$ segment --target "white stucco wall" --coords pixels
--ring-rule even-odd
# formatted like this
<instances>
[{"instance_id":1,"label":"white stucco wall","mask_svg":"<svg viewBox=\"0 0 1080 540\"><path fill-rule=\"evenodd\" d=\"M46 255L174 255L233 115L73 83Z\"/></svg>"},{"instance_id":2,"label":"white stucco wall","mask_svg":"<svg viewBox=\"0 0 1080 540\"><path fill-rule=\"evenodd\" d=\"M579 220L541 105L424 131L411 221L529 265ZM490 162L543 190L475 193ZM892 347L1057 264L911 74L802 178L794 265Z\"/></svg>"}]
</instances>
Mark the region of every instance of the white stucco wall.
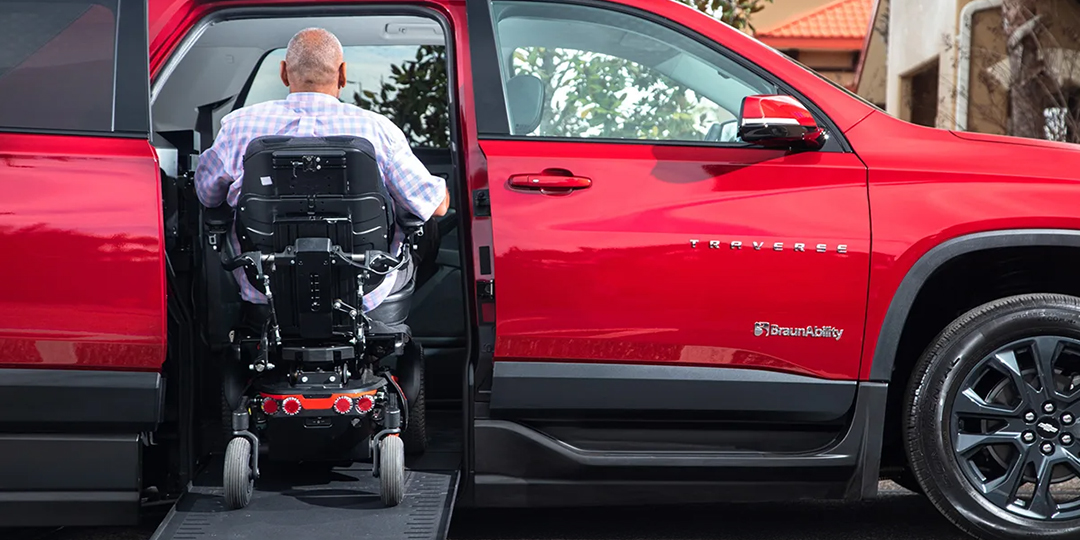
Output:
<instances>
[{"instance_id":1,"label":"white stucco wall","mask_svg":"<svg viewBox=\"0 0 1080 540\"><path fill-rule=\"evenodd\" d=\"M886 111L894 115L899 115L901 110L901 77L926 66L928 62L939 56L943 61L940 66L942 79L952 80L952 60L955 56L956 22L959 8L969 0L893 0L890 4L887 66ZM944 82L939 88L939 98L952 99L946 91L949 85Z\"/></svg>"}]
</instances>

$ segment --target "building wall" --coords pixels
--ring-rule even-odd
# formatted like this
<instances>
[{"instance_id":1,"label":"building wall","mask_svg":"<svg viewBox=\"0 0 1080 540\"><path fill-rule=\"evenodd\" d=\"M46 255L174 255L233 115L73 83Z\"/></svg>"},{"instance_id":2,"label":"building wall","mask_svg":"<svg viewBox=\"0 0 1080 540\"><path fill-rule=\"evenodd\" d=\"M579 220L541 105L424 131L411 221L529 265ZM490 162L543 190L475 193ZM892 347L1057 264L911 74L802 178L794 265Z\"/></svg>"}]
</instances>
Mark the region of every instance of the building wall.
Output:
<instances>
[{"instance_id":1,"label":"building wall","mask_svg":"<svg viewBox=\"0 0 1080 540\"><path fill-rule=\"evenodd\" d=\"M958 12L965 0L904 0L891 2L889 11L886 96L886 112L905 119L910 118L911 98L910 84L912 76L928 68L933 63L937 63L942 83L939 87L938 99L951 102L949 94L941 91L941 86L947 86L954 78L955 70L949 68L953 65L955 36Z\"/></svg>"},{"instance_id":2,"label":"building wall","mask_svg":"<svg viewBox=\"0 0 1080 540\"><path fill-rule=\"evenodd\" d=\"M890 5L887 37L885 99L887 112L906 120L913 120L913 112L924 124L928 117L925 96L930 96L937 102L937 113L933 125L950 129L956 128L957 106L957 76L961 9L973 0L893 0ZM1002 81L1003 71L1007 72L1006 41L1000 9L992 8L974 14L967 108L967 130L999 134L1006 134L1008 103L1007 81ZM1080 51L1080 3L1075 0L1040 0L1038 7L1051 36L1043 39L1043 46ZM928 89L927 77L936 66L938 82L936 92ZM1080 55L1074 64L1054 67L1080 73ZM873 71L867 71L862 77L870 76Z\"/></svg>"},{"instance_id":3,"label":"building wall","mask_svg":"<svg viewBox=\"0 0 1080 540\"><path fill-rule=\"evenodd\" d=\"M859 80L859 85L855 92L867 100L884 109L886 104L887 66L886 62L887 52L887 44L890 4L890 0L878 0L876 14L868 47L864 53L866 57L863 61L862 71Z\"/></svg>"}]
</instances>

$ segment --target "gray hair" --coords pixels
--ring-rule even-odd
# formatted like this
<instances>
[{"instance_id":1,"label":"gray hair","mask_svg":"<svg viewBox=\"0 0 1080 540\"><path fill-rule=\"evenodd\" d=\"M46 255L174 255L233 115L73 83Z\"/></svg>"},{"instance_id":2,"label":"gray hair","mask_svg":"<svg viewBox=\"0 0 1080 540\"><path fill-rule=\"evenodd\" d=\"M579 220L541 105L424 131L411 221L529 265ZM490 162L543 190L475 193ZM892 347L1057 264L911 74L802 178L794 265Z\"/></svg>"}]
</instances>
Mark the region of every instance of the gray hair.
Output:
<instances>
[{"instance_id":1,"label":"gray hair","mask_svg":"<svg viewBox=\"0 0 1080 540\"><path fill-rule=\"evenodd\" d=\"M294 84L306 86L330 85L336 83L338 70L343 58L343 49L341 43L333 33L321 28L307 28L295 34L289 42L285 60L290 79L295 79Z\"/></svg>"}]
</instances>

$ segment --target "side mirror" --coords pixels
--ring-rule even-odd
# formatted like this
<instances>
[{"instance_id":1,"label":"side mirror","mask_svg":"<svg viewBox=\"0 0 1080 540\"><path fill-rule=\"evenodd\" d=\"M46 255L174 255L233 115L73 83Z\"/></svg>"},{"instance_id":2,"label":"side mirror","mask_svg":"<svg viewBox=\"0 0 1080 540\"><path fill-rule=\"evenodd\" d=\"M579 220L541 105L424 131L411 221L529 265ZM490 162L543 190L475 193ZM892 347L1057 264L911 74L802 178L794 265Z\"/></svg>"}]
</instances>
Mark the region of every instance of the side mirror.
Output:
<instances>
[{"instance_id":1,"label":"side mirror","mask_svg":"<svg viewBox=\"0 0 1080 540\"><path fill-rule=\"evenodd\" d=\"M738 133L742 141L772 148L788 148L819 149L824 146L827 136L823 128L817 125L811 113L795 98L785 95L754 95L743 98L739 122Z\"/></svg>"}]
</instances>

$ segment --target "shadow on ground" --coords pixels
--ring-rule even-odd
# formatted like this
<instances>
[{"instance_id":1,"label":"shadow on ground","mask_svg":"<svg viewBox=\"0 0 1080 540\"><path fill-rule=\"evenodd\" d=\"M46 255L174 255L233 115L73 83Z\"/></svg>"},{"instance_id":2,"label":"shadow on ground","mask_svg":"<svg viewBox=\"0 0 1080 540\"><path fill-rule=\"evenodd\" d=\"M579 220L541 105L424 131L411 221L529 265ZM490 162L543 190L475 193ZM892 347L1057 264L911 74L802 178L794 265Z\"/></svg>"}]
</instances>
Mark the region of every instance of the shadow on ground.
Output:
<instances>
[{"instance_id":1,"label":"shadow on ground","mask_svg":"<svg viewBox=\"0 0 1080 540\"><path fill-rule=\"evenodd\" d=\"M822 540L970 540L938 513L926 499L888 483L883 483L881 498L857 503L808 501L770 504L738 504L697 507L658 507L623 509L484 510L455 512L450 533L451 540ZM0 530L0 540L144 540L150 537L160 516L147 516L147 521L139 527L90 529L86 528Z\"/></svg>"},{"instance_id":2,"label":"shadow on ground","mask_svg":"<svg viewBox=\"0 0 1080 540\"><path fill-rule=\"evenodd\" d=\"M697 507L614 509L504 510L456 511L451 528L451 538L457 540L704 540L863 540L971 540L936 511L926 498L898 488L883 486L882 498L856 503L810 501L773 504L739 504Z\"/></svg>"}]
</instances>

